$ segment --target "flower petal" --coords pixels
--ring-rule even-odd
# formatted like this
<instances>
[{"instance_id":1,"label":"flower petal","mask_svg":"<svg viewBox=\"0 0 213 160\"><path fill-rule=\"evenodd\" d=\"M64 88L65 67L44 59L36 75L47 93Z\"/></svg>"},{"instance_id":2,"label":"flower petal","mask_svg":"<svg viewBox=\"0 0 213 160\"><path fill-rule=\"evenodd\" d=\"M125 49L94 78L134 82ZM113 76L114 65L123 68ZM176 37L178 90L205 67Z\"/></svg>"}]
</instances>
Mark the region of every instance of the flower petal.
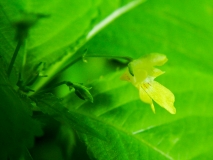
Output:
<instances>
[{"instance_id":1,"label":"flower petal","mask_svg":"<svg viewBox=\"0 0 213 160\"><path fill-rule=\"evenodd\" d=\"M154 68L150 76L151 76L155 78L165 73L165 72L157 68Z\"/></svg>"},{"instance_id":2,"label":"flower petal","mask_svg":"<svg viewBox=\"0 0 213 160\"><path fill-rule=\"evenodd\" d=\"M145 102L146 103L150 104L152 110L155 114L155 110L153 102L149 95L146 93L142 87L143 86L139 86L139 94L141 101Z\"/></svg>"},{"instance_id":3,"label":"flower petal","mask_svg":"<svg viewBox=\"0 0 213 160\"><path fill-rule=\"evenodd\" d=\"M124 80L130 82L135 86L138 87L141 82L142 81L147 77L147 73L146 71L137 69L138 70L134 70L134 76L131 75L127 69L124 74L119 78L122 80Z\"/></svg>"},{"instance_id":4,"label":"flower petal","mask_svg":"<svg viewBox=\"0 0 213 160\"><path fill-rule=\"evenodd\" d=\"M156 66L160 66L167 62L168 59L167 58L165 55L158 53L151 53L151 54L144 56L129 63L129 65L128 65L131 70L131 71L137 79L137 81L141 81L141 82L146 78L144 74L143 74L145 71L146 75L147 75L151 76L156 77L164 73L164 72L159 69L153 67Z\"/></svg>"},{"instance_id":5,"label":"flower petal","mask_svg":"<svg viewBox=\"0 0 213 160\"><path fill-rule=\"evenodd\" d=\"M152 53L148 55L148 58L151 64L152 62L153 66L161 66L167 62L168 60L166 56L166 55L158 53Z\"/></svg>"},{"instance_id":6,"label":"flower petal","mask_svg":"<svg viewBox=\"0 0 213 160\"><path fill-rule=\"evenodd\" d=\"M145 80L148 75L146 70L140 69L136 69L138 70L134 70L134 77L133 78L135 83L132 84L140 84L143 80L144 82L144 78Z\"/></svg>"},{"instance_id":7,"label":"flower petal","mask_svg":"<svg viewBox=\"0 0 213 160\"><path fill-rule=\"evenodd\" d=\"M149 83L143 83L142 87L147 94L157 103L162 107L164 108L172 114L175 114L176 112L176 107L175 109L174 104L175 98L172 92L168 89L159 83L155 81L153 81Z\"/></svg>"}]
</instances>

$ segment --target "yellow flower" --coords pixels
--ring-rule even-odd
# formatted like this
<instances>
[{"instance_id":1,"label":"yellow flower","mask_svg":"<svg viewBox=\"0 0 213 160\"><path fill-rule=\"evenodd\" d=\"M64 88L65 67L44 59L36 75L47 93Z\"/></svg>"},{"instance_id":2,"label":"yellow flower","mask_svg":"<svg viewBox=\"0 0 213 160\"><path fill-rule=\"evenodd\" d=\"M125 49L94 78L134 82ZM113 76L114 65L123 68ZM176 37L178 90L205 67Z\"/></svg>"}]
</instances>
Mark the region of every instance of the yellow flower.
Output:
<instances>
[{"instance_id":1,"label":"yellow flower","mask_svg":"<svg viewBox=\"0 0 213 160\"><path fill-rule=\"evenodd\" d=\"M161 66L166 63L168 59L165 55L157 53L153 53L139 59L134 60L128 64L129 71L128 69L121 77L122 80L125 80L131 82L139 91L140 99L144 102L150 104L153 111L155 114L155 110L154 105L152 100L153 100L172 114L176 114L176 109L174 106L175 97L171 91L154 80L157 77L165 73L159 69L154 67L155 66Z\"/></svg>"}]
</instances>

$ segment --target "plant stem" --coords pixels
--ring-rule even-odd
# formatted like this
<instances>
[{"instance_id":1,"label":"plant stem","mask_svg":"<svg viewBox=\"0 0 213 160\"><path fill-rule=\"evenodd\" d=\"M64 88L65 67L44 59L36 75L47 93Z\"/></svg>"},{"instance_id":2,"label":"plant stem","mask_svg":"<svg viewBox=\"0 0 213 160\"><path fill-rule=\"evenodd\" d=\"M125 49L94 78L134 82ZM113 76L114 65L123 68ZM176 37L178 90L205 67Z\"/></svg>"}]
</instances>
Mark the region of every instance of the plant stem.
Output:
<instances>
[{"instance_id":1,"label":"plant stem","mask_svg":"<svg viewBox=\"0 0 213 160\"><path fill-rule=\"evenodd\" d=\"M121 59L127 60L129 62L133 60L131 57L125 56L115 56L111 55L113 56L109 55L111 56L103 55L87 55L85 56L84 57L84 58L89 57L89 58L91 57L95 57L99 58L97 57L104 58L108 58Z\"/></svg>"},{"instance_id":2,"label":"plant stem","mask_svg":"<svg viewBox=\"0 0 213 160\"><path fill-rule=\"evenodd\" d=\"M57 83L53 85L53 86L42 90L36 93L37 94L45 93L52 90L53 89L62 85L66 84L67 86L67 83L72 83L68 81L63 81L58 83Z\"/></svg>"},{"instance_id":3,"label":"plant stem","mask_svg":"<svg viewBox=\"0 0 213 160\"><path fill-rule=\"evenodd\" d=\"M13 56L10 62L7 73L8 75L9 78L15 61L21 46L23 43L23 41L21 40L19 40L14 52Z\"/></svg>"},{"instance_id":4,"label":"plant stem","mask_svg":"<svg viewBox=\"0 0 213 160\"><path fill-rule=\"evenodd\" d=\"M87 57L91 58L95 57L100 58L111 58L120 59L124 59L128 61L128 62L132 61L132 58L131 57L123 56L114 56L100 55L88 55L84 56L80 56L75 59L64 67L58 72L59 73L55 75L57 76L62 73L67 69L77 62L83 58L87 58Z\"/></svg>"},{"instance_id":5,"label":"plant stem","mask_svg":"<svg viewBox=\"0 0 213 160\"><path fill-rule=\"evenodd\" d=\"M25 70L25 68L27 56L27 42L28 42L26 38L23 44L23 59L20 72L22 73L23 77L26 77L25 72L24 68Z\"/></svg>"},{"instance_id":6,"label":"plant stem","mask_svg":"<svg viewBox=\"0 0 213 160\"><path fill-rule=\"evenodd\" d=\"M111 14L98 24L89 32L86 38L87 42L88 41L101 30L111 23L113 21L125 13L134 8L142 3L146 1L147 0L135 0L128 3L128 4L118 9Z\"/></svg>"}]
</instances>

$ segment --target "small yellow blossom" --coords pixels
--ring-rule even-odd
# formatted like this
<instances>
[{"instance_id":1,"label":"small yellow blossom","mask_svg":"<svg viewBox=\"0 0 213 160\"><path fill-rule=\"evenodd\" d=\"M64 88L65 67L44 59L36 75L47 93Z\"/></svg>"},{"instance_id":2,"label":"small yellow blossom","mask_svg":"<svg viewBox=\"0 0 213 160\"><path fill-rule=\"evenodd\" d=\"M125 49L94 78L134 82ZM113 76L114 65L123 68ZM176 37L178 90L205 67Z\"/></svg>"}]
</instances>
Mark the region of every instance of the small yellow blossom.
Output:
<instances>
[{"instance_id":1,"label":"small yellow blossom","mask_svg":"<svg viewBox=\"0 0 213 160\"><path fill-rule=\"evenodd\" d=\"M140 99L144 102L150 104L153 111L155 114L155 110L154 105L152 100L153 100L172 114L176 114L176 109L174 106L175 97L171 91L163 86L159 83L153 80L157 77L165 73L166 72L164 72L157 68L154 67L157 66L161 66L166 63L168 59L165 55L157 53L153 53L139 59L134 60L128 64L129 71L128 69L121 77L122 80L125 80L131 82L139 91Z\"/></svg>"}]
</instances>

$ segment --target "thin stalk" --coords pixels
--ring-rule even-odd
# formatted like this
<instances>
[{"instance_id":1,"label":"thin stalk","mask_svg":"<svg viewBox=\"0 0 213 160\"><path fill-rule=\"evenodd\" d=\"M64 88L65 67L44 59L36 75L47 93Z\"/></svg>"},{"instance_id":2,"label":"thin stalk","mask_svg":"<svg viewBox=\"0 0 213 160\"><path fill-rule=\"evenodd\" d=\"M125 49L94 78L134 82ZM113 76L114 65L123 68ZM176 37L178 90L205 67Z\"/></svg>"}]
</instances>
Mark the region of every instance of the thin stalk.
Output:
<instances>
[{"instance_id":1,"label":"thin stalk","mask_svg":"<svg viewBox=\"0 0 213 160\"><path fill-rule=\"evenodd\" d=\"M36 93L37 94L46 93L54 89L55 88L65 84L68 85L66 84L70 82L67 81L64 81L57 83L50 87L42 90Z\"/></svg>"},{"instance_id":2,"label":"thin stalk","mask_svg":"<svg viewBox=\"0 0 213 160\"><path fill-rule=\"evenodd\" d=\"M24 68L26 64L27 54L27 40L26 38L23 44L23 53L24 51L23 55L23 59L21 68L21 72L23 75L23 77L27 77L25 75L25 70L24 69L26 68Z\"/></svg>"},{"instance_id":3,"label":"thin stalk","mask_svg":"<svg viewBox=\"0 0 213 160\"><path fill-rule=\"evenodd\" d=\"M86 58L88 57L89 58L95 57L100 58L108 58L121 59L127 60L129 62L133 60L131 57L125 56L115 56L111 55L113 56L101 55L87 55L83 57Z\"/></svg>"},{"instance_id":4,"label":"thin stalk","mask_svg":"<svg viewBox=\"0 0 213 160\"><path fill-rule=\"evenodd\" d=\"M132 58L131 57L123 56L114 56L100 55L88 55L84 56L80 56L75 59L60 70L54 77L57 76L62 73L74 64L79 61L83 58L88 58L86 57L91 58L97 58L95 57L100 58L107 58L122 59L127 60L128 62L132 61Z\"/></svg>"},{"instance_id":5,"label":"thin stalk","mask_svg":"<svg viewBox=\"0 0 213 160\"><path fill-rule=\"evenodd\" d=\"M25 150L25 158L29 160L33 160L32 156L28 149L26 147Z\"/></svg>"},{"instance_id":6,"label":"thin stalk","mask_svg":"<svg viewBox=\"0 0 213 160\"><path fill-rule=\"evenodd\" d=\"M98 24L89 32L86 38L87 42L88 41L97 34L97 33L108 25L116 19L125 13L134 8L137 6L138 6L142 3L146 1L147 0L135 0L128 3L128 4L118 9L111 14Z\"/></svg>"},{"instance_id":7,"label":"thin stalk","mask_svg":"<svg viewBox=\"0 0 213 160\"><path fill-rule=\"evenodd\" d=\"M7 73L8 77L10 77L11 72L15 61L21 46L22 46L23 42L22 40L19 40L14 52L13 56L10 62Z\"/></svg>"}]
</instances>

